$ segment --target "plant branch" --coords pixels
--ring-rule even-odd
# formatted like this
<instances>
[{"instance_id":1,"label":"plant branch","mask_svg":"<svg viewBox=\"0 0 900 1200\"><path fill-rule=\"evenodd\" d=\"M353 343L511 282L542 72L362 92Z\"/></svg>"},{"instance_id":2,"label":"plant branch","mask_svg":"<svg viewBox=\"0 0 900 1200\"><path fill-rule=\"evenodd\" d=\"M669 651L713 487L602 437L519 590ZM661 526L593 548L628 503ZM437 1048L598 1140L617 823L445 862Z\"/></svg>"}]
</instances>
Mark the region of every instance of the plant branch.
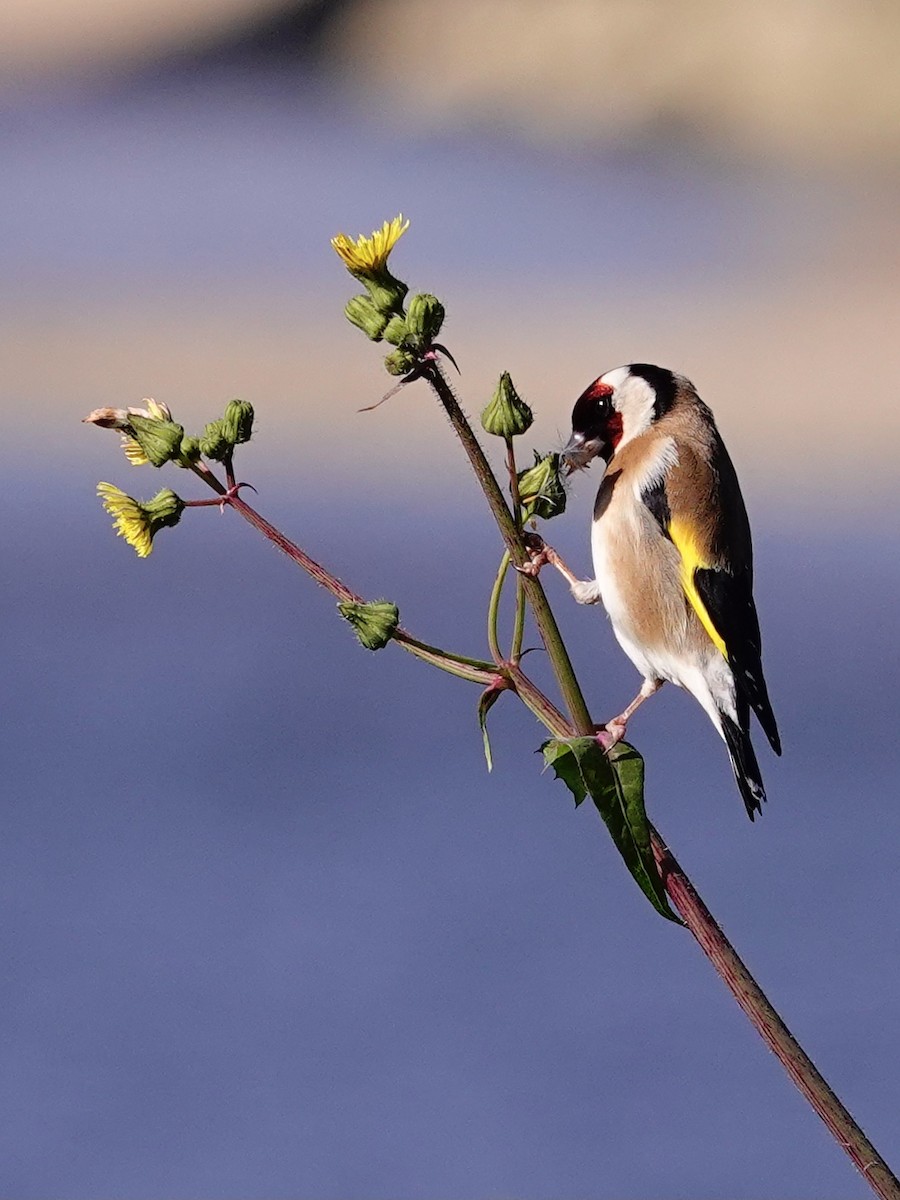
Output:
<instances>
[{"instance_id":1,"label":"plant branch","mask_svg":"<svg viewBox=\"0 0 900 1200\"><path fill-rule=\"evenodd\" d=\"M464 448L496 521L513 563L518 566L526 564L527 556L520 531L481 447L437 361L429 360L423 369L423 374L434 390ZM539 580L530 576L522 576L523 585L542 639L547 650L559 687L577 733L587 735L593 732L594 726L554 616Z\"/></svg>"},{"instance_id":2,"label":"plant branch","mask_svg":"<svg viewBox=\"0 0 900 1200\"><path fill-rule=\"evenodd\" d=\"M492 589L488 609L487 632L489 648L495 663L500 664L506 661L500 649L498 635L498 621L500 598L510 562L509 551L504 551Z\"/></svg>"},{"instance_id":3,"label":"plant branch","mask_svg":"<svg viewBox=\"0 0 900 1200\"><path fill-rule=\"evenodd\" d=\"M881 1200L900 1200L900 1184L894 1174L797 1042L725 936L657 831L650 825L651 846L667 892L679 914L754 1027L776 1055L791 1078ZM534 577L520 576L572 718L570 722L540 693L532 694L533 685L512 664L507 675L522 700L555 737L591 734L594 729L566 649L542 588ZM466 451L514 563L521 565L526 560L521 533L477 440L437 362L431 362L425 372Z\"/></svg>"},{"instance_id":4,"label":"plant branch","mask_svg":"<svg viewBox=\"0 0 900 1200\"><path fill-rule=\"evenodd\" d=\"M667 892L680 915L754 1027L782 1064L792 1080L854 1163L874 1192L884 1200L899 1200L900 1182L796 1040L724 934L656 829L651 825L652 846Z\"/></svg>"}]
</instances>

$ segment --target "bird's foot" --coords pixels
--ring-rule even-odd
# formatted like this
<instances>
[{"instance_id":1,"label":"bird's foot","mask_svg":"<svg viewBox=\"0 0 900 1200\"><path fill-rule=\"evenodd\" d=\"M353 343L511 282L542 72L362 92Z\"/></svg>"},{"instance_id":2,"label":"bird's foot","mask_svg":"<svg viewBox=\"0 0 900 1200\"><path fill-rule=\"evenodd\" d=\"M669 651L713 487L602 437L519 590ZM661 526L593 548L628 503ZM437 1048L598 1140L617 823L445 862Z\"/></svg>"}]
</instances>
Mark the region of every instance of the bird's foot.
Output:
<instances>
[{"instance_id":1,"label":"bird's foot","mask_svg":"<svg viewBox=\"0 0 900 1200\"><path fill-rule=\"evenodd\" d=\"M627 731L627 721L620 716L612 719L604 725L597 726L595 735L598 742L607 754L616 745L624 739Z\"/></svg>"},{"instance_id":2,"label":"bird's foot","mask_svg":"<svg viewBox=\"0 0 900 1200\"><path fill-rule=\"evenodd\" d=\"M543 566L553 562L554 551L547 545L539 534L532 532L525 532L523 539L528 558L526 562L520 566L514 564L515 568L519 573L536 578Z\"/></svg>"}]
</instances>

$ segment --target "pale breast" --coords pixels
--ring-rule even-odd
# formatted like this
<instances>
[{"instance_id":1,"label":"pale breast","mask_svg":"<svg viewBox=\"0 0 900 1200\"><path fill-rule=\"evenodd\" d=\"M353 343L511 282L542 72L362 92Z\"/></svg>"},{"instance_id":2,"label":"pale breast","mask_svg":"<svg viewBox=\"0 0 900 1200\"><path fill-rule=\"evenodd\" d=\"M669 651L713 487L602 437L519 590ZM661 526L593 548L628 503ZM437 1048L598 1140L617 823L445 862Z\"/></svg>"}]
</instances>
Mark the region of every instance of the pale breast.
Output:
<instances>
[{"instance_id":1,"label":"pale breast","mask_svg":"<svg viewBox=\"0 0 900 1200\"><path fill-rule=\"evenodd\" d=\"M640 498L639 486L653 461L652 455L647 462L611 463L597 497L592 534L592 551L595 574L603 603L609 615L617 640L640 672L647 678L659 678L682 684L680 664L702 643L702 632L681 587L679 553Z\"/></svg>"}]
</instances>

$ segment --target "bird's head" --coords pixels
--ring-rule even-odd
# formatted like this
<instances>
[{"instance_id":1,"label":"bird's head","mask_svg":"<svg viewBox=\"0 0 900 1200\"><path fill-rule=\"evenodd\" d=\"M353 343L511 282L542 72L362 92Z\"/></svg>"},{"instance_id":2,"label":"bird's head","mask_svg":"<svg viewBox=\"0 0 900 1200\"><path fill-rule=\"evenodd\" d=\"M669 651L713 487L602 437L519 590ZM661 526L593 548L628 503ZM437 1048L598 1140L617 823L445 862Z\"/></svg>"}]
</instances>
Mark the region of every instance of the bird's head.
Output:
<instances>
[{"instance_id":1,"label":"bird's head","mask_svg":"<svg viewBox=\"0 0 900 1200\"><path fill-rule=\"evenodd\" d=\"M673 407L682 381L667 369L647 364L632 364L611 370L594 381L577 400L572 413L572 434L561 455L569 472L587 467L594 458L601 456L608 463L618 447L640 435Z\"/></svg>"}]
</instances>

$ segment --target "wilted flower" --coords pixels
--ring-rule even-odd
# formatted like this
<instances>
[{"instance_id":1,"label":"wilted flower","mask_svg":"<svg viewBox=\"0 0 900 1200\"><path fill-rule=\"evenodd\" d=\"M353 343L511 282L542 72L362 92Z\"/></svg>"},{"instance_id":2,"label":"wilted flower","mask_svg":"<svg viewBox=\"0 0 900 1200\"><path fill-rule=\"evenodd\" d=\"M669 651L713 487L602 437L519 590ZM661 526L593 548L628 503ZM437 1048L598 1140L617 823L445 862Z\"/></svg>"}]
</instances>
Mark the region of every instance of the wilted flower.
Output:
<instances>
[{"instance_id":1,"label":"wilted flower","mask_svg":"<svg viewBox=\"0 0 900 1200\"><path fill-rule=\"evenodd\" d=\"M123 537L135 550L139 557L146 557L151 553L153 538L160 528L177 525L185 506L184 502L169 489L162 489L150 501L139 502L111 484L102 482L97 485L97 491L107 512L113 517L118 535Z\"/></svg>"},{"instance_id":2,"label":"wilted flower","mask_svg":"<svg viewBox=\"0 0 900 1200\"><path fill-rule=\"evenodd\" d=\"M114 408L106 407L93 410L83 421L104 428L110 428L123 431L122 448L129 462L136 466L150 463L158 467L177 456L184 433L183 427L172 421L171 412L167 405L149 398L144 401L146 408Z\"/></svg>"},{"instance_id":3,"label":"wilted flower","mask_svg":"<svg viewBox=\"0 0 900 1200\"><path fill-rule=\"evenodd\" d=\"M92 423L100 427L127 430L131 428L130 418L135 416L162 421L172 421L172 415L167 405L156 401L151 398L144 398L145 408L130 407L126 408L118 408L104 407L93 410L83 419L83 423Z\"/></svg>"}]
</instances>

